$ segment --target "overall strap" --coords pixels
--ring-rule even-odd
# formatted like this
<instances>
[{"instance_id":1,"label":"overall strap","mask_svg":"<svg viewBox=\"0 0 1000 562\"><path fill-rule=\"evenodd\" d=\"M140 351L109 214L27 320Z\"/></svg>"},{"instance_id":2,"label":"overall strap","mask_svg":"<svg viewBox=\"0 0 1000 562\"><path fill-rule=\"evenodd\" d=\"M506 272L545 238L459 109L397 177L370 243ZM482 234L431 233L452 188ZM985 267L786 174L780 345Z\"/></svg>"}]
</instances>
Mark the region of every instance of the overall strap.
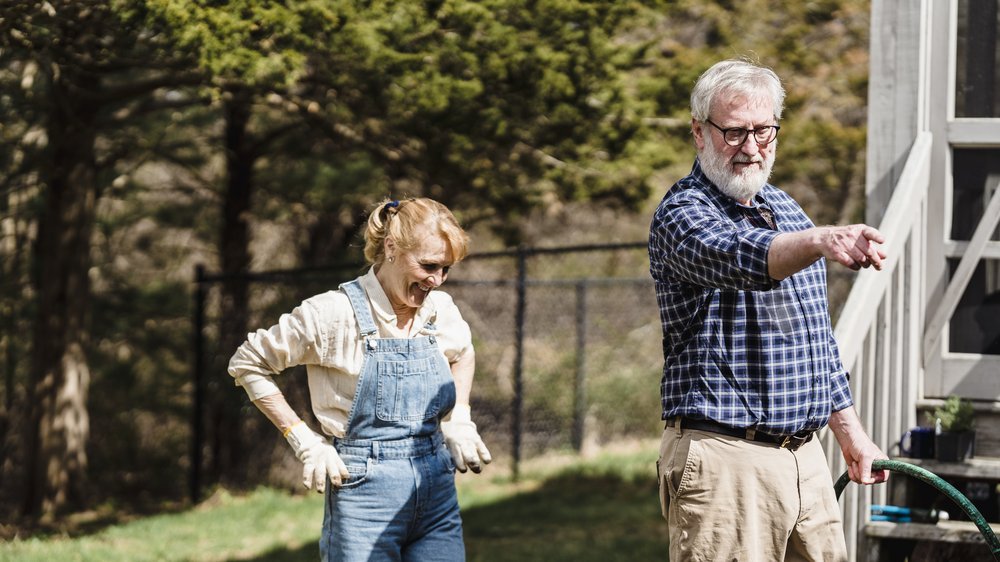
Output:
<instances>
[{"instance_id":1,"label":"overall strap","mask_svg":"<svg viewBox=\"0 0 1000 562\"><path fill-rule=\"evenodd\" d=\"M354 311L355 316L358 322L361 337L366 340L377 333L377 329L364 291L360 284L360 280L354 280L340 285L340 289L344 291L347 295Z\"/></svg>"}]
</instances>

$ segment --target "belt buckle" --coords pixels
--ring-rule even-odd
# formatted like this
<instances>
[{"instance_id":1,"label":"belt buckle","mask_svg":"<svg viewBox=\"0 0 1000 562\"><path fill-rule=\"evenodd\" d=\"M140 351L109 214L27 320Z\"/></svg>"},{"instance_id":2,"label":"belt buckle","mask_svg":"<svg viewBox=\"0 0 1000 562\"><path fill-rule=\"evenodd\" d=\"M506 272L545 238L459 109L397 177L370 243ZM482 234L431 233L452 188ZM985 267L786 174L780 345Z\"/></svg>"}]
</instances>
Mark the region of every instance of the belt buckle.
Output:
<instances>
[{"instance_id":1,"label":"belt buckle","mask_svg":"<svg viewBox=\"0 0 1000 562\"><path fill-rule=\"evenodd\" d=\"M790 435L786 435L779 446L781 448L786 448L792 451L795 451L810 439L811 434L804 436Z\"/></svg>"}]
</instances>

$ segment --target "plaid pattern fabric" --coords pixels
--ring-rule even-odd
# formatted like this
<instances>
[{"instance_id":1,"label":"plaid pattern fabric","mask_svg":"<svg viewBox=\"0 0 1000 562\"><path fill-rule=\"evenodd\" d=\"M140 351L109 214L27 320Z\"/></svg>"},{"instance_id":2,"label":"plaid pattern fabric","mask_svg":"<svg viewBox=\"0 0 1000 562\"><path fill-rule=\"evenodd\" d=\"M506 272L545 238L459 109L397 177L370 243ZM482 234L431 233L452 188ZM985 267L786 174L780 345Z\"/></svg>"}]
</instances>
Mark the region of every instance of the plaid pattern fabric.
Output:
<instances>
[{"instance_id":1,"label":"plaid pattern fabric","mask_svg":"<svg viewBox=\"0 0 1000 562\"><path fill-rule=\"evenodd\" d=\"M650 269L655 285L663 331L664 370L661 385L663 420L676 416L712 420L735 428L755 427L760 431L780 435L818 429L827 423L830 413L854 404L833 334L828 311L825 260L820 260L778 283L767 274L767 253L773 239L781 232L804 230L814 226L799 205L785 193L768 183L749 207L722 194L704 174L697 159L691 173L673 186L660 203L652 220L649 242ZM766 216L771 214L776 230L769 226Z\"/></svg>"}]
</instances>

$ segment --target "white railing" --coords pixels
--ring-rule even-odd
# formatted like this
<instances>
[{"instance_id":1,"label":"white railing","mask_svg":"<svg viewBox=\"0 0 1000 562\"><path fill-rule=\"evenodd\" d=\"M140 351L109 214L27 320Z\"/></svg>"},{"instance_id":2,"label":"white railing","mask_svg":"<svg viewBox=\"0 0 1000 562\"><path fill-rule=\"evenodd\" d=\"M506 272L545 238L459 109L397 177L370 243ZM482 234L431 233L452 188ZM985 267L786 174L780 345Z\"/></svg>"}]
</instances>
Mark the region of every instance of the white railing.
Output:
<instances>
[{"instance_id":1,"label":"white railing","mask_svg":"<svg viewBox=\"0 0 1000 562\"><path fill-rule=\"evenodd\" d=\"M844 365L850 374L850 385L861 420L876 444L890 456L902 433L916 422L916 401L920 396L923 374L921 347L924 322L923 305L926 219L932 137L929 132L921 132L912 146L879 228L887 240L884 247L887 255L882 272L866 268L858 274L837 322L835 333ZM869 520L868 512L871 503L886 503L886 486L861 486L849 484L840 498L851 561L856 560L863 525ZM846 469L842 454L831 432L825 429L822 439L834 478L838 478Z\"/></svg>"}]
</instances>

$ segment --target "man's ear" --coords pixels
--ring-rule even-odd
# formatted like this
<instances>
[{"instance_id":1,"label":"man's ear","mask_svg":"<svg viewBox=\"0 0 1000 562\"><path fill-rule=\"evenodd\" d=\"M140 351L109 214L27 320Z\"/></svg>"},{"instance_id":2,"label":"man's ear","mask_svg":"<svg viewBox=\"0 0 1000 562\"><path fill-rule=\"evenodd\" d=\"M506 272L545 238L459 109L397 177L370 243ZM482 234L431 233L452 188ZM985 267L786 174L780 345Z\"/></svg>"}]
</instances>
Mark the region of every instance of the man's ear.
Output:
<instances>
[{"instance_id":1,"label":"man's ear","mask_svg":"<svg viewBox=\"0 0 1000 562\"><path fill-rule=\"evenodd\" d=\"M695 143L698 150L700 151L704 149L705 140L703 136L703 131L700 122L693 118L692 117L691 124L691 128Z\"/></svg>"}]
</instances>

